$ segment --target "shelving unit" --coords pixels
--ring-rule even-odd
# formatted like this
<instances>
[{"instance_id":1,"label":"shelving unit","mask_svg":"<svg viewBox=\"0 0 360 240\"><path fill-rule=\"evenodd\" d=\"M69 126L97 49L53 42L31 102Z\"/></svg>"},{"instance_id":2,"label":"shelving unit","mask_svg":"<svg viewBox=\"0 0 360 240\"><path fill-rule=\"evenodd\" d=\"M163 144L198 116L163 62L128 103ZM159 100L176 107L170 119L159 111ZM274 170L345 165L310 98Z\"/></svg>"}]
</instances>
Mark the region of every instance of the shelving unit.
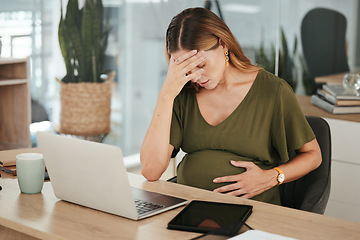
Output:
<instances>
[{"instance_id":1,"label":"shelving unit","mask_svg":"<svg viewBox=\"0 0 360 240\"><path fill-rule=\"evenodd\" d=\"M31 122L31 105L29 71L29 59L0 58L0 150L4 150L20 148L26 148L31 146L31 143L29 127Z\"/></svg>"}]
</instances>

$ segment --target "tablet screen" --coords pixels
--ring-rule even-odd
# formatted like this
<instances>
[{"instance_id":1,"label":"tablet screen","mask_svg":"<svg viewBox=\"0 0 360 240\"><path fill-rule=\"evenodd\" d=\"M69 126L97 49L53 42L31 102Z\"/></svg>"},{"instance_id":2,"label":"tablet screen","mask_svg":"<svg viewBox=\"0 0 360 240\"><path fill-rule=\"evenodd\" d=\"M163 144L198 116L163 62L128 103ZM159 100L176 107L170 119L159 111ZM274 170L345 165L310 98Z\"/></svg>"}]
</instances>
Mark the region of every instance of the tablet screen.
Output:
<instances>
[{"instance_id":1,"label":"tablet screen","mask_svg":"<svg viewBox=\"0 0 360 240\"><path fill-rule=\"evenodd\" d=\"M207 233L230 236L237 234L240 228L245 222L252 212L252 206L248 205L232 204L216 202L200 201L192 201L176 216L168 223L168 228L171 229Z\"/></svg>"}]
</instances>

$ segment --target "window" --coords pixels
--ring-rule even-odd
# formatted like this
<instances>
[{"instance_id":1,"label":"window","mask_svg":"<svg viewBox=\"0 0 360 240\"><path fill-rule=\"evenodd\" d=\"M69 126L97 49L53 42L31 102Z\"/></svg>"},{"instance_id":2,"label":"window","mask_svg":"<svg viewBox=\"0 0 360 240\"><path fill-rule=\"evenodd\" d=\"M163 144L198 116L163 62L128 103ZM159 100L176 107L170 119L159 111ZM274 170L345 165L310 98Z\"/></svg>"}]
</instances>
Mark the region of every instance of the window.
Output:
<instances>
[{"instance_id":1,"label":"window","mask_svg":"<svg viewBox=\"0 0 360 240\"><path fill-rule=\"evenodd\" d=\"M110 34L107 52L107 68L115 70L117 74L112 103L112 130L103 142L119 146L123 149L124 155L135 153L139 151L143 138L150 122L159 92L166 77L167 65L164 55L164 44L165 32L172 17L184 9L190 7L204 7L206 2L211 2L211 10L220 16L220 11L224 19L240 43L246 55L255 63L261 46L263 46L267 57L275 62L276 53L272 51L280 44L279 30L283 29L287 39L288 47L292 49L296 37L298 41L298 54L301 54L300 33L300 27L301 21L306 12L315 7L321 6L336 9L346 15L348 23L347 36L350 66L355 70L359 67L359 53L355 50L360 27L358 15L360 3L356 0L347 0L345 4L335 0L328 1L318 0L295 1L287 0L219 0L220 10L217 8L216 1L190 0L103 0L112 30ZM60 0L13 0L3 2L0 12L0 34L3 46L1 56L30 57L31 61L31 87L32 97L40 101L47 109L53 124L57 124L59 120L59 109L58 84L54 78L62 78L65 74L65 68L58 44L57 31L60 15ZM299 82L296 92L303 94L304 90Z\"/></svg>"}]
</instances>

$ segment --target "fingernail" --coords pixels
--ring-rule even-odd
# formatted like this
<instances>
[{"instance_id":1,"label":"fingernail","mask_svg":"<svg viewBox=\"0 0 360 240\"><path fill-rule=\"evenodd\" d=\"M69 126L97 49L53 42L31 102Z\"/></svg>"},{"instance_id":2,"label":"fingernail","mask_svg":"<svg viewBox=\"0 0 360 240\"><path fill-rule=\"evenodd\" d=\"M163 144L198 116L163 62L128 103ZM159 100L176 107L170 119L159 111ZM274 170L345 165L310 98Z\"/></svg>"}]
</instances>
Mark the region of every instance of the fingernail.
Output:
<instances>
[{"instance_id":1,"label":"fingernail","mask_svg":"<svg viewBox=\"0 0 360 240\"><path fill-rule=\"evenodd\" d=\"M203 58L202 56L200 59L201 62L205 60L204 56Z\"/></svg>"},{"instance_id":2,"label":"fingernail","mask_svg":"<svg viewBox=\"0 0 360 240\"><path fill-rule=\"evenodd\" d=\"M200 69L199 72L202 73L204 72L204 69Z\"/></svg>"},{"instance_id":3,"label":"fingernail","mask_svg":"<svg viewBox=\"0 0 360 240\"><path fill-rule=\"evenodd\" d=\"M197 53L197 50L192 50L193 53Z\"/></svg>"},{"instance_id":4,"label":"fingernail","mask_svg":"<svg viewBox=\"0 0 360 240\"><path fill-rule=\"evenodd\" d=\"M218 179L214 179L213 182L216 183L218 182Z\"/></svg>"}]
</instances>

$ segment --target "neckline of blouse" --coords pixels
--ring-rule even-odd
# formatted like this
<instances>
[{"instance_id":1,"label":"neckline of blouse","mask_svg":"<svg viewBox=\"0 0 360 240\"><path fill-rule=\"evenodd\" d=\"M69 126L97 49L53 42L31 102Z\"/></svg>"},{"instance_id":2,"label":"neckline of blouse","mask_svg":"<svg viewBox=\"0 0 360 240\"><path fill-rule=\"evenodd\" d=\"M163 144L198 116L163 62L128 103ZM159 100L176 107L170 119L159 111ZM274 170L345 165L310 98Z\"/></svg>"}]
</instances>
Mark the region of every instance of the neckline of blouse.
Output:
<instances>
[{"instance_id":1,"label":"neckline of blouse","mask_svg":"<svg viewBox=\"0 0 360 240\"><path fill-rule=\"evenodd\" d=\"M224 124L224 122L227 122L229 118L232 118L233 114L234 116L236 111L237 113L238 109L240 109L244 102L249 101L246 99L251 98L248 96L252 95L253 90L254 92L255 84L256 86L259 81L258 79L261 71L262 74L263 70L264 69L259 69L259 70L254 80L254 81L249 90L246 94L244 98L232 112L221 122L216 125L213 125L207 122L203 116L200 110L197 99L196 94L194 94L196 109L196 110L201 117L202 121L206 123L205 124L213 128L219 127L219 126Z\"/></svg>"}]
</instances>

